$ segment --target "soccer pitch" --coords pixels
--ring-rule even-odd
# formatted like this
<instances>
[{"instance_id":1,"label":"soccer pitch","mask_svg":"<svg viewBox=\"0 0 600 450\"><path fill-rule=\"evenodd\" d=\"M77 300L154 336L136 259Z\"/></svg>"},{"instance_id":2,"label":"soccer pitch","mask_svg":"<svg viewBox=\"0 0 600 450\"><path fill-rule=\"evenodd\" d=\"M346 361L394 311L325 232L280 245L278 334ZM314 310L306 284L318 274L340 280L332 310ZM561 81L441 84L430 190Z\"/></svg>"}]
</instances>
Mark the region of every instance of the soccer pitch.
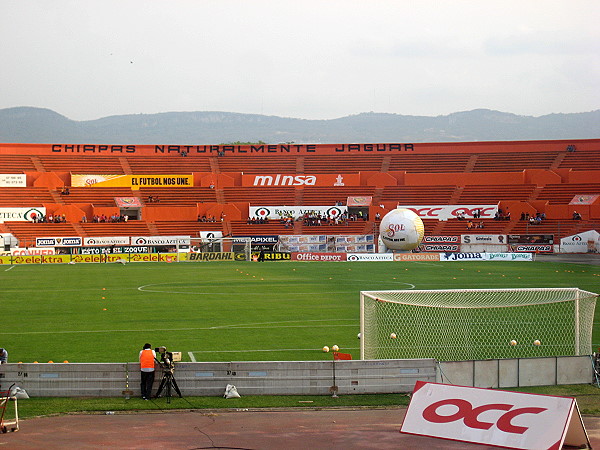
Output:
<instances>
[{"instance_id":1,"label":"soccer pitch","mask_svg":"<svg viewBox=\"0 0 600 450\"><path fill-rule=\"evenodd\" d=\"M321 351L323 346L338 345L342 351L359 358L359 291L370 290L558 287L575 287L600 293L600 266L540 262L492 262L455 263L383 262L322 263L318 262L235 262L44 265L0 266L2 286L0 345L9 351L10 362L133 362L145 341L155 347L163 345L170 351L182 351L183 361L243 361L332 359ZM593 349L600 347L599 312L595 311Z\"/></svg>"}]
</instances>

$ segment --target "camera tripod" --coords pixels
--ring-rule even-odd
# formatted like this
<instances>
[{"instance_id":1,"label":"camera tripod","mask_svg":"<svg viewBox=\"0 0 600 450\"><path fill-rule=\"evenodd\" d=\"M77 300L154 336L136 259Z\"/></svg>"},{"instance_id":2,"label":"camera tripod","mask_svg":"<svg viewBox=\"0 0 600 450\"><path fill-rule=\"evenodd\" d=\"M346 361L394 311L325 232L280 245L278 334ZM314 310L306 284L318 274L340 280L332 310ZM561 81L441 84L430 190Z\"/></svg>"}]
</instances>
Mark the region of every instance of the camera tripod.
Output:
<instances>
[{"instance_id":1,"label":"camera tripod","mask_svg":"<svg viewBox=\"0 0 600 450\"><path fill-rule=\"evenodd\" d=\"M172 394L172 388L182 399L182 395L174 377L174 368L172 365L166 366L163 363L163 376L155 397L159 398L164 388L165 390L165 396L167 400L167 403L170 403Z\"/></svg>"}]
</instances>

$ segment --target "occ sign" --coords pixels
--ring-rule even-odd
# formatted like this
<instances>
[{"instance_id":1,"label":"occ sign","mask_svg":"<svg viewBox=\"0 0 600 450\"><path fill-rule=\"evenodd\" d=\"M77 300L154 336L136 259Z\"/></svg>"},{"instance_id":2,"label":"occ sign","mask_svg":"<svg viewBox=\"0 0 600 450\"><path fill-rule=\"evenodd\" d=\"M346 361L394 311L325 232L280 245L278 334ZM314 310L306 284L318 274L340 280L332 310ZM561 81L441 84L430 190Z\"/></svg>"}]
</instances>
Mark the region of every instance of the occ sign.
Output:
<instances>
[{"instance_id":1,"label":"occ sign","mask_svg":"<svg viewBox=\"0 0 600 450\"><path fill-rule=\"evenodd\" d=\"M412 397L401 428L401 432L418 435L518 449L539 449L562 448L562 444L579 446L586 443L587 437L577 407L575 399L571 398L528 394L417 381ZM577 432L579 437L573 442L568 442Z\"/></svg>"},{"instance_id":2,"label":"occ sign","mask_svg":"<svg viewBox=\"0 0 600 450\"><path fill-rule=\"evenodd\" d=\"M462 420L465 426L470 428L487 430L495 425L501 432L521 434L528 430L529 427L514 425L511 421L521 415L526 414L538 414L547 410L547 408L535 407L529 407L515 408L512 404L497 403L485 404L480 406L474 407L468 400L456 399L447 399L436 402L424 409L422 415L425 420L434 423L448 423ZM489 411L501 412L501 415L492 421L484 421L480 419L480 415ZM438 412L440 408L451 405L456 411L448 415L443 415Z\"/></svg>"},{"instance_id":3,"label":"occ sign","mask_svg":"<svg viewBox=\"0 0 600 450\"><path fill-rule=\"evenodd\" d=\"M494 218L495 215L498 209L497 205L419 205L417 206L410 205L406 206L399 206L399 208L406 208L412 210L420 217L426 219L433 219L444 220L456 218L460 215L466 218Z\"/></svg>"}]
</instances>

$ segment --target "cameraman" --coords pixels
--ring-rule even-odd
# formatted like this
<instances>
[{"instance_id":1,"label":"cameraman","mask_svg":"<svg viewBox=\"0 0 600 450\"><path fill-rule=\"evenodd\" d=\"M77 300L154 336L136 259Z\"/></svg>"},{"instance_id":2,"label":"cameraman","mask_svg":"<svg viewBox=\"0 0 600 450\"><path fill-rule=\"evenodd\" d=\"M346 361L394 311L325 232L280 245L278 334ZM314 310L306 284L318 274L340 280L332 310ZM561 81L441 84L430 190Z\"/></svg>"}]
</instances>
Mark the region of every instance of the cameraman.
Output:
<instances>
[{"instance_id":1,"label":"cameraman","mask_svg":"<svg viewBox=\"0 0 600 450\"><path fill-rule=\"evenodd\" d=\"M152 388L154 382L155 370L154 362L155 363L156 354L149 343L146 343L143 347L139 354L140 367L141 373L141 395L144 400L149 400L151 396Z\"/></svg>"},{"instance_id":2,"label":"cameraman","mask_svg":"<svg viewBox=\"0 0 600 450\"><path fill-rule=\"evenodd\" d=\"M4 364L8 362L8 352L6 349L2 348L0 348L0 364Z\"/></svg>"}]
</instances>

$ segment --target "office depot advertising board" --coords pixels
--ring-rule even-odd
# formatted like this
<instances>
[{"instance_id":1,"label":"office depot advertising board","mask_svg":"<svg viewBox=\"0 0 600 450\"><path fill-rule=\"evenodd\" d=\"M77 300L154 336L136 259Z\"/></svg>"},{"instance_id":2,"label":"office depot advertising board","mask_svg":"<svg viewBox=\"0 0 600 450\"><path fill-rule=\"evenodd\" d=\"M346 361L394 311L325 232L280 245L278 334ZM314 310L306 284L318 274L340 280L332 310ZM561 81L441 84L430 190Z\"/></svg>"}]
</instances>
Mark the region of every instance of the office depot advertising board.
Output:
<instances>
[{"instance_id":1,"label":"office depot advertising board","mask_svg":"<svg viewBox=\"0 0 600 450\"><path fill-rule=\"evenodd\" d=\"M571 398L529 394L433 383L417 381L400 432L410 434L516 449L561 449L563 445L578 447L590 445L575 399Z\"/></svg>"}]
</instances>

